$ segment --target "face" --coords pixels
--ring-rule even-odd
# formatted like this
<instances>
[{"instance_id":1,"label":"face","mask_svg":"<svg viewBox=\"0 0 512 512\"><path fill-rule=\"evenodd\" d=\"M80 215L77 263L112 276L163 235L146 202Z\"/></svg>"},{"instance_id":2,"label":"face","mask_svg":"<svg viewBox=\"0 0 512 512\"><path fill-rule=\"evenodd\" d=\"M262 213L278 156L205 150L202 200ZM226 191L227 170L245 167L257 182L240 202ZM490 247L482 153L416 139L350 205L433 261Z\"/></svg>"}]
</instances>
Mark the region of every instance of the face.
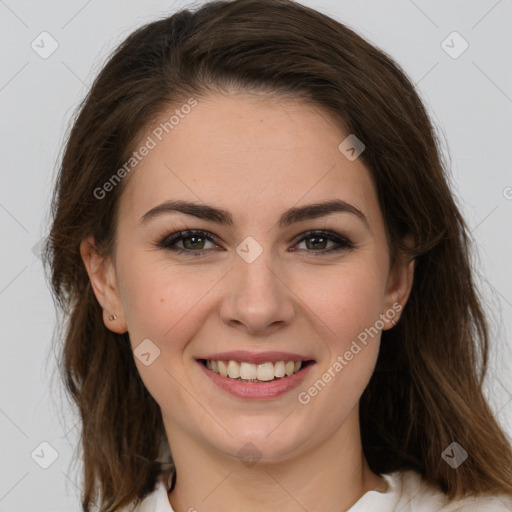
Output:
<instances>
[{"instance_id":1,"label":"face","mask_svg":"<svg viewBox=\"0 0 512 512\"><path fill-rule=\"evenodd\" d=\"M120 200L116 247L112 257L101 260L83 244L82 253L97 296L105 311L105 324L116 332L128 331L140 377L161 408L169 440L186 436L208 449L235 456L250 442L264 460L275 461L292 457L357 424L358 401L374 370L382 330L392 328L408 296L412 279L411 266L390 267L385 228L371 176L359 157L350 161L338 147L347 136L322 110L299 102L240 95L204 97L161 141L153 135L156 144L132 172ZM227 218L179 212L159 205L172 201L191 202L221 210ZM206 367L201 360L216 360L232 360L251 364L229 364L227 378ZM277 377L271 372L286 372L286 361L304 361L298 373ZM240 369L245 377L275 378L258 383L234 381ZM327 202L338 202L335 211L302 208ZM173 112L165 112L156 124L167 121ZM172 234L196 229L173 239ZM115 312L118 319L109 322L108 316ZM284 214L291 209L304 215Z\"/></svg>"}]
</instances>

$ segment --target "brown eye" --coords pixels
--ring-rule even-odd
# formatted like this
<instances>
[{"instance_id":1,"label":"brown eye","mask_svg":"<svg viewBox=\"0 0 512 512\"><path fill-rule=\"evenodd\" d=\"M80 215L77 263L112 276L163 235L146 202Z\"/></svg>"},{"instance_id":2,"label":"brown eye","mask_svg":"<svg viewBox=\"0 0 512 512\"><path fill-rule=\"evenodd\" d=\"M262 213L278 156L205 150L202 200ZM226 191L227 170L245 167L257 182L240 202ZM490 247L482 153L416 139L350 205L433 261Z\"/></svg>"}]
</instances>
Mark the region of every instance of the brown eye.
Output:
<instances>
[{"instance_id":1,"label":"brown eye","mask_svg":"<svg viewBox=\"0 0 512 512\"><path fill-rule=\"evenodd\" d=\"M175 233L169 236L166 236L162 241L158 243L158 246L164 249L182 254L191 255L202 255L210 250L205 249L205 243L209 242L216 246L215 240L212 235L203 231L196 231L188 230ZM177 244L183 243L182 248Z\"/></svg>"},{"instance_id":2,"label":"brown eye","mask_svg":"<svg viewBox=\"0 0 512 512\"><path fill-rule=\"evenodd\" d=\"M188 256L202 256L208 254L212 248L206 248L205 244L209 242L213 244L214 248L219 246L216 241L216 237L210 233L198 230L187 230L174 233L166 237L157 244L160 248ZM317 255L355 248L350 240L333 232L325 231L311 231L303 235L296 245L305 242L306 246L305 251ZM329 243L334 243L334 247L327 248Z\"/></svg>"},{"instance_id":3,"label":"brown eye","mask_svg":"<svg viewBox=\"0 0 512 512\"><path fill-rule=\"evenodd\" d=\"M352 243L346 238L331 232L321 231L314 231L305 234L299 241L298 244L306 241L306 251L321 254L338 251L344 249L350 249L354 247ZM327 248L329 242L334 242L334 247Z\"/></svg>"}]
</instances>

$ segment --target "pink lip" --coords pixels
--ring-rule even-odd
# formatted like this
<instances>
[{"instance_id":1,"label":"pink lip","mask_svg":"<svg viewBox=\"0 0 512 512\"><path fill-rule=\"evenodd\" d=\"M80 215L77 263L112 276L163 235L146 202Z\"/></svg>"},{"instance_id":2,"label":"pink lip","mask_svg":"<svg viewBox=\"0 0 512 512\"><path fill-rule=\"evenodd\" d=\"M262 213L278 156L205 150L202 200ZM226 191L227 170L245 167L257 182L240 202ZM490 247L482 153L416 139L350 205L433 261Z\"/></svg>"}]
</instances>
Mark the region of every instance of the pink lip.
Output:
<instances>
[{"instance_id":1,"label":"pink lip","mask_svg":"<svg viewBox=\"0 0 512 512\"><path fill-rule=\"evenodd\" d=\"M200 368L211 381L223 390L238 398L251 399L270 399L282 395L299 386L315 363L312 362L298 372L289 376L283 377L273 381L258 383L244 382L235 380L228 377L224 377L210 370L199 360L198 361ZM306 360L303 358L294 359L294 357L277 359L275 360ZM246 358L242 358L243 361L250 362ZM237 361L236 358L230 357L229 359ZM222 359L212 358L215 360L224 360ZM263 362L270 360L266 358Z\"/></svg>"},{"instance_id":2,"label":"pink lip","mask_svg":"<svg viewBox=\"0 0 512 512\"><path fill-rule=\"evenodd\" d=\"M266 362L270 362L274 363L280 361L306 361L313 360L313 358L300 355L295 353L283 352L263 352L257 353L239 350L240 351L236 351L216 353L196 358L197 359L213 360L218 361L220 360L225 361L231 360L239 362L246 362L254 364L261 364Z\"/></svg>"}]
</instances>

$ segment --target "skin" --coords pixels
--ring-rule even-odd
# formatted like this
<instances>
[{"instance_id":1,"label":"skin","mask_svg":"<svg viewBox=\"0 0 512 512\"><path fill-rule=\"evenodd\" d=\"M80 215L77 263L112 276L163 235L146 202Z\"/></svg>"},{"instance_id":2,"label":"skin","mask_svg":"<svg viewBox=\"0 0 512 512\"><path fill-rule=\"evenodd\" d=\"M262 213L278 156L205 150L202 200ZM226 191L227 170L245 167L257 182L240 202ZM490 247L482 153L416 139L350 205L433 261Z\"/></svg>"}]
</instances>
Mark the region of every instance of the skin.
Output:
<instances>
[{"instance_id":1,"label":"skin","mask_svg":"<svg viewBox=\"0 0 512 512\"><path fill-rule=\"evenodd\" d=\"M97 254L91 236L81 243L81 253L109 329L120 334L128 330L133 348L148 338L160 349L160 355L149 367L134 358L142 380L160 407L177 470L177 482L168 499L176 512L199 511L333 511L347 510L366 492L384 484L383 478L370 470L362 453L357 404L373 372L380 344L380 331L306 406L299 403L296 395L312 386L360 334L396 304L406 305L413 279L413 262L400 261L391 269L384 223L371 175L360 158L350 162L337 148L347 135L322 109L296 101L240 93L202 97L197 106L149 153L130 176L120 200L116 249L110 257ZM272 350L305 354L317 362L302 385L284 395L270 400L243 400L224 393L204 376L195 359L212 352L241 349L257 352ZM234 217L234 226L223 226L180 213L167 213L141 225L140 216L169 198L202 202L229 210ZM363 211L369 227L352 213L338 213L280 228L276 221L285 209L331 199L343 199ZM199 229L215 235L222 241L185 245L208 253L205 257L187 257L155 246L163 237L185 229ZM331 240L317 249L310 237L299 243L302 234L310 230L329 230L349 238L356 247L322 255L314 252L336 246ZM247 236L251 235L264 251L252 264L239 257L235 249ZM249 441L257 448L261 459L250 467L241 461L238 453ZM382 329L393 328L393 322L386 320ZM170 118L165 111L157 124ZM115 312L117 320L107 318Z\"/></svg>"}]
</instances>

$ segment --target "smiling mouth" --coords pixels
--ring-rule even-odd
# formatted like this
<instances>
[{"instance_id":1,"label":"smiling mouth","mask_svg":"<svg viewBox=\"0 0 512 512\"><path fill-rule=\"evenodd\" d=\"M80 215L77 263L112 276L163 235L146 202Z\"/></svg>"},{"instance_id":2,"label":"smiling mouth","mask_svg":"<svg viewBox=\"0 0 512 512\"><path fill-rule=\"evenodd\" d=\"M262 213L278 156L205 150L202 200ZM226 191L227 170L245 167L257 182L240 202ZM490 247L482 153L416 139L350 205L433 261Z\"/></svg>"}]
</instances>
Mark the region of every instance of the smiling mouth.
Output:
<instances>
[{"instance_id":1,"label":"smiling mouth","mask_svg":"<svg viewBox=\"0 0 512 512\"><path fill-rule=\"evenodd\" d=\"M287 361L267 362L260 364L255 364L230 360L228 361L199 359L198 361L204 365L209 370L223 377L236 381L247 383L258 383L273 382L285 379L300 372L309 365L314 363L314 360L302 361Z\"/></svg>"}]
</instances>

